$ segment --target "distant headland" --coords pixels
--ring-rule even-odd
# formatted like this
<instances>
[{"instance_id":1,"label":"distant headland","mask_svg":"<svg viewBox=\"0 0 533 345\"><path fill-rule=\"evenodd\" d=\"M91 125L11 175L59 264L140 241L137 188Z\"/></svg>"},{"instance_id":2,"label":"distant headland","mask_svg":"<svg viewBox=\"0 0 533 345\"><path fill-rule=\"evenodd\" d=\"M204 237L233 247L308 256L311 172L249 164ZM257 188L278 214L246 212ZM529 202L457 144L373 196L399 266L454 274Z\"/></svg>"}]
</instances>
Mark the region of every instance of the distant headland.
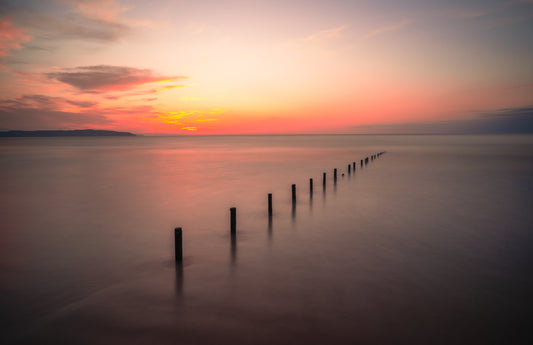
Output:
<instances>
[{"instance_id":1,"label":"distant headland","mask_svg":"<svg viewBox=\"0 0 533 345\"><path fill-rule=\"evenodd\" d=\"M0 131L0 137L84 137L107 136L135 136L137 135L127 132L122 132L106 130L82 129L84 130L46 130L26 131L18 130L4 131Z\"/></svg>"}]
</instances>

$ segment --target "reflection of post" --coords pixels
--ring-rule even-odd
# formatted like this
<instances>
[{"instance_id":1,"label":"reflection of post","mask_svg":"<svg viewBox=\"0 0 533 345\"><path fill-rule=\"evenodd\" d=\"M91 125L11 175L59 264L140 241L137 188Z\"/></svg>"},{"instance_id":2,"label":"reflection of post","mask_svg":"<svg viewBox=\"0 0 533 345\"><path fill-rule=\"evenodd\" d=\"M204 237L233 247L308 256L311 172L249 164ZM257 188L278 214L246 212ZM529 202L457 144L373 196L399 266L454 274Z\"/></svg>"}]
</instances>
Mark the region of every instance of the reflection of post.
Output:
<instances>
[{"instance_id":1,"label":"reflection of post","mask_svg":"<svg viewBox=\"0 0 533 345\"><path fill-rule=\"evenodd\" d=\"M234 207L232 208L230 208L230 220L231 230L231 234L236 234L236 208Z\"/></svg>"},{"instance_id":2,"label":"reflection of post","mask_svg":"<svg viewBox=\"0 0 533 345\"><path fill-rule=\"evenodd\" d=\"M177 296L180 297L181 297L183 292L184 276L183 278L183 266L181 265L176 265L175 269L176 271L176 287L175 285Z\"/></svg>"},{"instance_id":3,"label":"reflection of post","mask_svg":"<svg viewBox=\"0 0 533 345\"><path fill-rule=\"evenodd\" d=\"M175 260L176 262L181 264L183 259L182 246L182 229L182 227L175 228Z\"/></svg>"},{"instance_id":4,"label":"reflection of post","mask_svg":"<svg viewBox=\"0 0 533 345\"><path fill-rule=\"evenodd\" d=\"M270 192L268 195L268 214L269 218L272 218L272 195Z\"/></svg>"},{"instance_id":5,"label":"reflection of post","mask_svg":"<svg viewBox=\"0 0 533 345\"><path fill-rule=\"evenodd\" d=\"M234 264L236 260L236 254L237 248L236 239L236 235L237 234L233 233L231 235L231 260L232 264Z\"/></svg>"},{"instance_id":6,"label":"reflection of post","mask_svg":"<svg viewBox=\"0 0 533 345\"><path fill-rule=\"evenodd\" d=\"M272 234L272 217L269 217L268 222L268 228L269 238L271 238Z\"/></svg>"}]
</instances>

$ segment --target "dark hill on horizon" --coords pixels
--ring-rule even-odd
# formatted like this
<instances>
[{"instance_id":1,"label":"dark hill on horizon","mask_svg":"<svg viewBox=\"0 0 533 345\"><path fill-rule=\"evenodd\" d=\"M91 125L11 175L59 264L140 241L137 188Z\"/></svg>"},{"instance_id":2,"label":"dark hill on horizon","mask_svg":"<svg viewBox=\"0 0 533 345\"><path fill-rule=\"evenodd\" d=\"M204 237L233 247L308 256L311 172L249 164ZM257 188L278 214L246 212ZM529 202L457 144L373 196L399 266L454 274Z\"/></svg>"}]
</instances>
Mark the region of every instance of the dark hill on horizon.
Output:
<instances>
[{"instance_id":1,"label":"dark hill on horizon","mask_svg":"<svg viewBox=\"0 0 533 345\"><path fill-rule=\"evenodd\" d=\"M85 129L81 130L46 130L26 131L18 130L4 131L0 131L0 137L82 137L105 136L135 136L137 135L127 132L123 132L104 130Z\"/></svg>"}]
</instances>

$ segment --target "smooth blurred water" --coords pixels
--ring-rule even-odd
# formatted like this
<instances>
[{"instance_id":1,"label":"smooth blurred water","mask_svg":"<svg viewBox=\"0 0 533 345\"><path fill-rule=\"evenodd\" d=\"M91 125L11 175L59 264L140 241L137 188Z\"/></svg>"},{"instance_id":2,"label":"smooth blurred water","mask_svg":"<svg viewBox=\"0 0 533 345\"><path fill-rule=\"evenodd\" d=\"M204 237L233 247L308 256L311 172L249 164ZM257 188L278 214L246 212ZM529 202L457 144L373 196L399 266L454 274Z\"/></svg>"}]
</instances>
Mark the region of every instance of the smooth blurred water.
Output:
<instances>
[{"instance_id":1,"label":"smooth blurred water","mask_svg":"<svg viewBox=\"0 0 533 345\"><path fill-rule=\"evenodd\" d=\"M62 138L1 138L1 225L0 250L2 343L35 344L393 344L521 344L531 343L533 336L527 320L533 306L531 295L533 288L533 136L220 136L206 137ZM183 227L184 265L177 269L173 259L173 228ZM229 232L229 207L237 207L237 236L233 242ZM361 169L358 161L382 150L388 152ZM273 193L274 216L269 226L266 194ZM291 205L291 185L296 183L298 201L294 210ZM356 175L347 176L347 165L357 161ZM333 168L339 168L338 184L332 183ZM314 178L314 193L310 198L308 178ZM329 174L325 191L322 187L322 172Z\"/></svg>"}]
</instances>

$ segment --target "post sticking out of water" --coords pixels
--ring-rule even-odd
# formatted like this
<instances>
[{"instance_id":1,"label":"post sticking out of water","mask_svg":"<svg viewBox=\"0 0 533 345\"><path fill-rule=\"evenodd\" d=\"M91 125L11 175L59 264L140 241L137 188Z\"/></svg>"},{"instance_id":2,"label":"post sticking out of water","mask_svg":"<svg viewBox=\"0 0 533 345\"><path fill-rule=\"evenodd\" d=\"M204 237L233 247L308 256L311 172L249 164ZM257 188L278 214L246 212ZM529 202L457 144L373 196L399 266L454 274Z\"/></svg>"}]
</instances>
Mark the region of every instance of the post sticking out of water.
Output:
<instances>
[{"instance_id":1,"label":"post sticking out of water","mask_svg":"<svg viewBox=\"0 0 533 345\"><path fill-rule=\"evenodd\" d=\"M355 175L356 166L356 162L353 162L353 171Z\"/></svg>"},{"instance_id":2,"label":"post sticking out of water","mask_svg":"<svg viewBox=\"0 0 533 345\"><path fill-rule=\"evenodd\" d=\"M337 170L338 169L334 168L334 183L338 182L337 181Z\"/></svg>"},{"instance_id":3,"label":"post sticking out of water","mask_svg":"<svg viewBox=\"0 0 533 345\"><path fill-rule=\"evenodd\" d=\"M363 166L363 160L360 160L360 165L362 169Z\"/></svg>"},{"instance_id":4,"label":"post sticking out of water","mask_svg":"<svg viewBox=\"0 0 533 345\"><path fill-rule=\"evenodd\" d=\"M310 189L310 194L312 197L313 191L313 180L311 177L309 181L310 185L309 183Z\"/></svg>"},{"instance_id":5,"label":"post sticking out of water","mask_svg":"<svg viewBox=\"0 0 533 345\"><path fill-rule=\"evenodd\" d=\"M268 196L268 215L270 219L272 216L272 193L269 193Z\"/></svg>"},{"instance_id":6,"label":"post sticking out of water","mask_svg":"<svg viewBox=\"0 0 533 345\"><path fill-rule=\"evenodd\" d=\"M351 166L352 165L348 164L348 175L352 174L351 173Z\"/></svg>"},{"instance_id":7,"label":"post sticking out of water","mask_svg":"<svg viewBox=\"0 0 533 345\"><path fill-rule=\"evenodd\" d=\"M231 234L234 235L236 234L236 209L237 208L234 207L230 208L230 218Z\"/></svg>"},{"instance_id":8,"label":"post sticking out of water","mask_svg":"<svg viewBox=\"0 0 533 345\"><path fill-rule=\"evenodd\" d=\"M323 175L323 186L325 189L326 185L326 172L324 172Z\"/></svg>"},{"instance_id":9,"label":"post sticking out of water","mask_svg":"<svg viewBox=\"0 0 533 345\"><path fill-rule=\"evenodd\" d=\"M293 206L296 202L296 185L294 184L292 184L292 200Z\"/></svg>"},{"instance_id":10,"label":"post sticking out of water","mask_svg":"<svg viewBox=\"0 0 533 345\"><path fill-rule=\"evenodd\" d=\"M179 227L175 229L174 233L175 237L175 261L179 263L183 262L182 242L182 229L183 228Z\"/></svg>"}]
</instances>

